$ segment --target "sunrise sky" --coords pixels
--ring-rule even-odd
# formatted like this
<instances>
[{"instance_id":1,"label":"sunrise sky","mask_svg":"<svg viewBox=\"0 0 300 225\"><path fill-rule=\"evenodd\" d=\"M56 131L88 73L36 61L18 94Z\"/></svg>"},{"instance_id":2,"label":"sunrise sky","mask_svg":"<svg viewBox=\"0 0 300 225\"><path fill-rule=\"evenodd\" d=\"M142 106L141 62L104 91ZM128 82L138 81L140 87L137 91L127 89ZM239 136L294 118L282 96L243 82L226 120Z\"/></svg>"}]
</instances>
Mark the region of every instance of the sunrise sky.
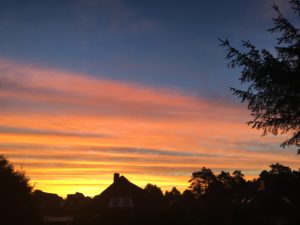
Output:
<instances>
[{"instance_id":1,"label":"sunrise sky","mask_svg":"<svg viewBox=\"0 0 300 225\"><path fill-rule=\"evenodd\" d=\"M278 145L287 137L261 136L261 131L253 130L244 123L251 118L246 106L238 102L229 90L230 86L241 87L238 81L239 71L227 68L224 49L219 46L218 38L229 38L235 46L240 46L240 40L250 40L258 47L273 48L275 37L264 31L272 26L271 18L275 16L271 6L274 1L268 0L241 1L237 0L219 1L135 1L131 0L17 1L0 1L0 153L7 157L17 169L25 171L35 188L65 196L77 191L90 196L98 194L112 182L112 174L117 171L142 188L148 183L158 184L165 191L176 185L181 191L189 186L188 181L192 173L204 166L211 168L214 172L242 170L248 179L255 177L272 163L278 162L295 169L299 168L300 159L294 148L281 149ZM286 1L276 1L284 14L293 19Z\"/></svg>"}]
</instances>

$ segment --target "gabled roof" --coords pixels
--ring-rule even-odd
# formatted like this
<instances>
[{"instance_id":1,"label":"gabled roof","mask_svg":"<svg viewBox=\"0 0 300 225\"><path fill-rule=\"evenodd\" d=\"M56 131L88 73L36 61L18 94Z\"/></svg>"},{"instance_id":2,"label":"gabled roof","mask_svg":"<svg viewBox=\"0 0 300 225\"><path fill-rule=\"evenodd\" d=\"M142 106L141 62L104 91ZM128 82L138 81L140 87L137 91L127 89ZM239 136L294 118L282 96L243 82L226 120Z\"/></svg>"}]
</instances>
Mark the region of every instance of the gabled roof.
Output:
<instances>
[{"instance_id":1,"label":"gabled roof","mask_svg":"<svg viewBox=\"0 0 300 225\"><path fill-rule=\"evenodd\" d=\"M143 189L132 183L126 178L123 176L120 177L99 195L100 198L103 197L107 196L112 197L131 196L132 197L137 196L135 195L145 194L145 191Z\"/></svg>"},{"instance_id":2,"label":"gabled roof","mask_svg":"<svg viewBox=\"0 0 300 225\"><path fill-rule=\"evenodd\" d=\"M139 207L144 205L146 204L144 203L149 201L149 197L146 191L136 185L132 183L126 178L124 176L118 177L117 177L111 185L103 191L100 195L94 197L99 206L107 207L111 198L122 197L128 197L132 199L134 207Z\"/></svg>"}]
</instances>

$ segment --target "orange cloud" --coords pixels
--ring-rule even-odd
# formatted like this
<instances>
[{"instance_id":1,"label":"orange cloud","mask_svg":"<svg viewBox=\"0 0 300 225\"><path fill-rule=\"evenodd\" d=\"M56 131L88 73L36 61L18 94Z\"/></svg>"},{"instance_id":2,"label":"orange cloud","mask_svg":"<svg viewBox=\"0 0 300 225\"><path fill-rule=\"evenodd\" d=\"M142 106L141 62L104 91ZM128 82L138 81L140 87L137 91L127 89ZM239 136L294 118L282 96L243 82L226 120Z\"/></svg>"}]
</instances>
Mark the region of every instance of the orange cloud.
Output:
<instances>
[{"instance_id":1,"label":"orange cloud","mask_svg":"<svg viewBox=\"0 0 300 225\"><path fill-rule=\"evenodd\" d=\"M285 152L277 146L283 138L266 137L261 138L259 132L246 126L245 121L249 120L249 115L245 107L231 102L221 102L190 95L177 90L161 89L138 84L97 78L83 74L19 64L5 60L0 60L0 79L1 83L0 96L0 153L4 154L17 165L21 164L37 188L63 195L77 191L90 195L97 194L110 183L113 172L122 172L140 186L145 186L147 182L154 183L166 189L176 186L182 189L187 187L190 174L203 166L210 167L216 171L240 169L249 177L256 176L259 171L266 168L269 164L277 162L296 168L300 161L293 151Z\"/></svg>"}]
</instances>

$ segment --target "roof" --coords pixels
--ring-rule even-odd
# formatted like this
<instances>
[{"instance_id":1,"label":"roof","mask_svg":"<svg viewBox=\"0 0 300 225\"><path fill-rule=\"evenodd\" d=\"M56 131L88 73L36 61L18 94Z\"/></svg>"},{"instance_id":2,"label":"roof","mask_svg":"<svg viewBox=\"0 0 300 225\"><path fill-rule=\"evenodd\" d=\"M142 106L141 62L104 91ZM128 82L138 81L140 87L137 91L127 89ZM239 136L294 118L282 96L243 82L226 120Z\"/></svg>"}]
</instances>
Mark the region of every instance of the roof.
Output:
<instances>
[{"instance_id":1,"label":"roof","mask_svg":"<svg viewBox=\"0 0 300 225\"><path fill-rule=\"evenodd\" d=\"M128 197L132 199L133 201L134 206L138 206L138 207L144 204L148 197L147 193L143 189L132 183L126 178L122 176L117 179L107 188L99 195L95 197L95 200L102 206L107 207L111 198L122 197Z\"/></svg>"}]
</instances>

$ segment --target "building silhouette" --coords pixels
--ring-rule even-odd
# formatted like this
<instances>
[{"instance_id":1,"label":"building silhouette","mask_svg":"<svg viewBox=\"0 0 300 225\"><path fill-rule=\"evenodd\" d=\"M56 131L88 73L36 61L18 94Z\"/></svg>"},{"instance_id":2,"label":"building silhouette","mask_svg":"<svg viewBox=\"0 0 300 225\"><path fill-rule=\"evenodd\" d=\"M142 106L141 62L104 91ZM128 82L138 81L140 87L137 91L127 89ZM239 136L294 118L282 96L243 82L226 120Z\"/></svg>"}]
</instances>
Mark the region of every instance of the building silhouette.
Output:
<instances>
[{"instance_id":1,"label":"building silhouette","mask_svg":"<svg viewBox=\"0 0 300 225\"><path fill-rule=\"evenodd\" d=\"M156 209L156 203L151 197L145 190L130 182L125 176L121 176L117 172L113 176L113 183L100 194L94 198L94 205L93 207L96 211L96 219L98 223L109 224L121 224L137 223L141 222L145 223L145 219L152 215Z\"/></svg>"},{"instance_id":2,"label":"building silhouette","mask_svg":"<svg viewBox=\"0 0 300 225\"><path fill-rule=\"evenodd\" d=\"M117 173L115 173L113 177L113 183L107 188L99 195L95 197L95 201L99 204L98 207L102 209L117 208L143 208L147 206L147 202L149 201L149 197L146 191L136 185L132 183L125 177Z\"/></svg>"}]
</instances>

